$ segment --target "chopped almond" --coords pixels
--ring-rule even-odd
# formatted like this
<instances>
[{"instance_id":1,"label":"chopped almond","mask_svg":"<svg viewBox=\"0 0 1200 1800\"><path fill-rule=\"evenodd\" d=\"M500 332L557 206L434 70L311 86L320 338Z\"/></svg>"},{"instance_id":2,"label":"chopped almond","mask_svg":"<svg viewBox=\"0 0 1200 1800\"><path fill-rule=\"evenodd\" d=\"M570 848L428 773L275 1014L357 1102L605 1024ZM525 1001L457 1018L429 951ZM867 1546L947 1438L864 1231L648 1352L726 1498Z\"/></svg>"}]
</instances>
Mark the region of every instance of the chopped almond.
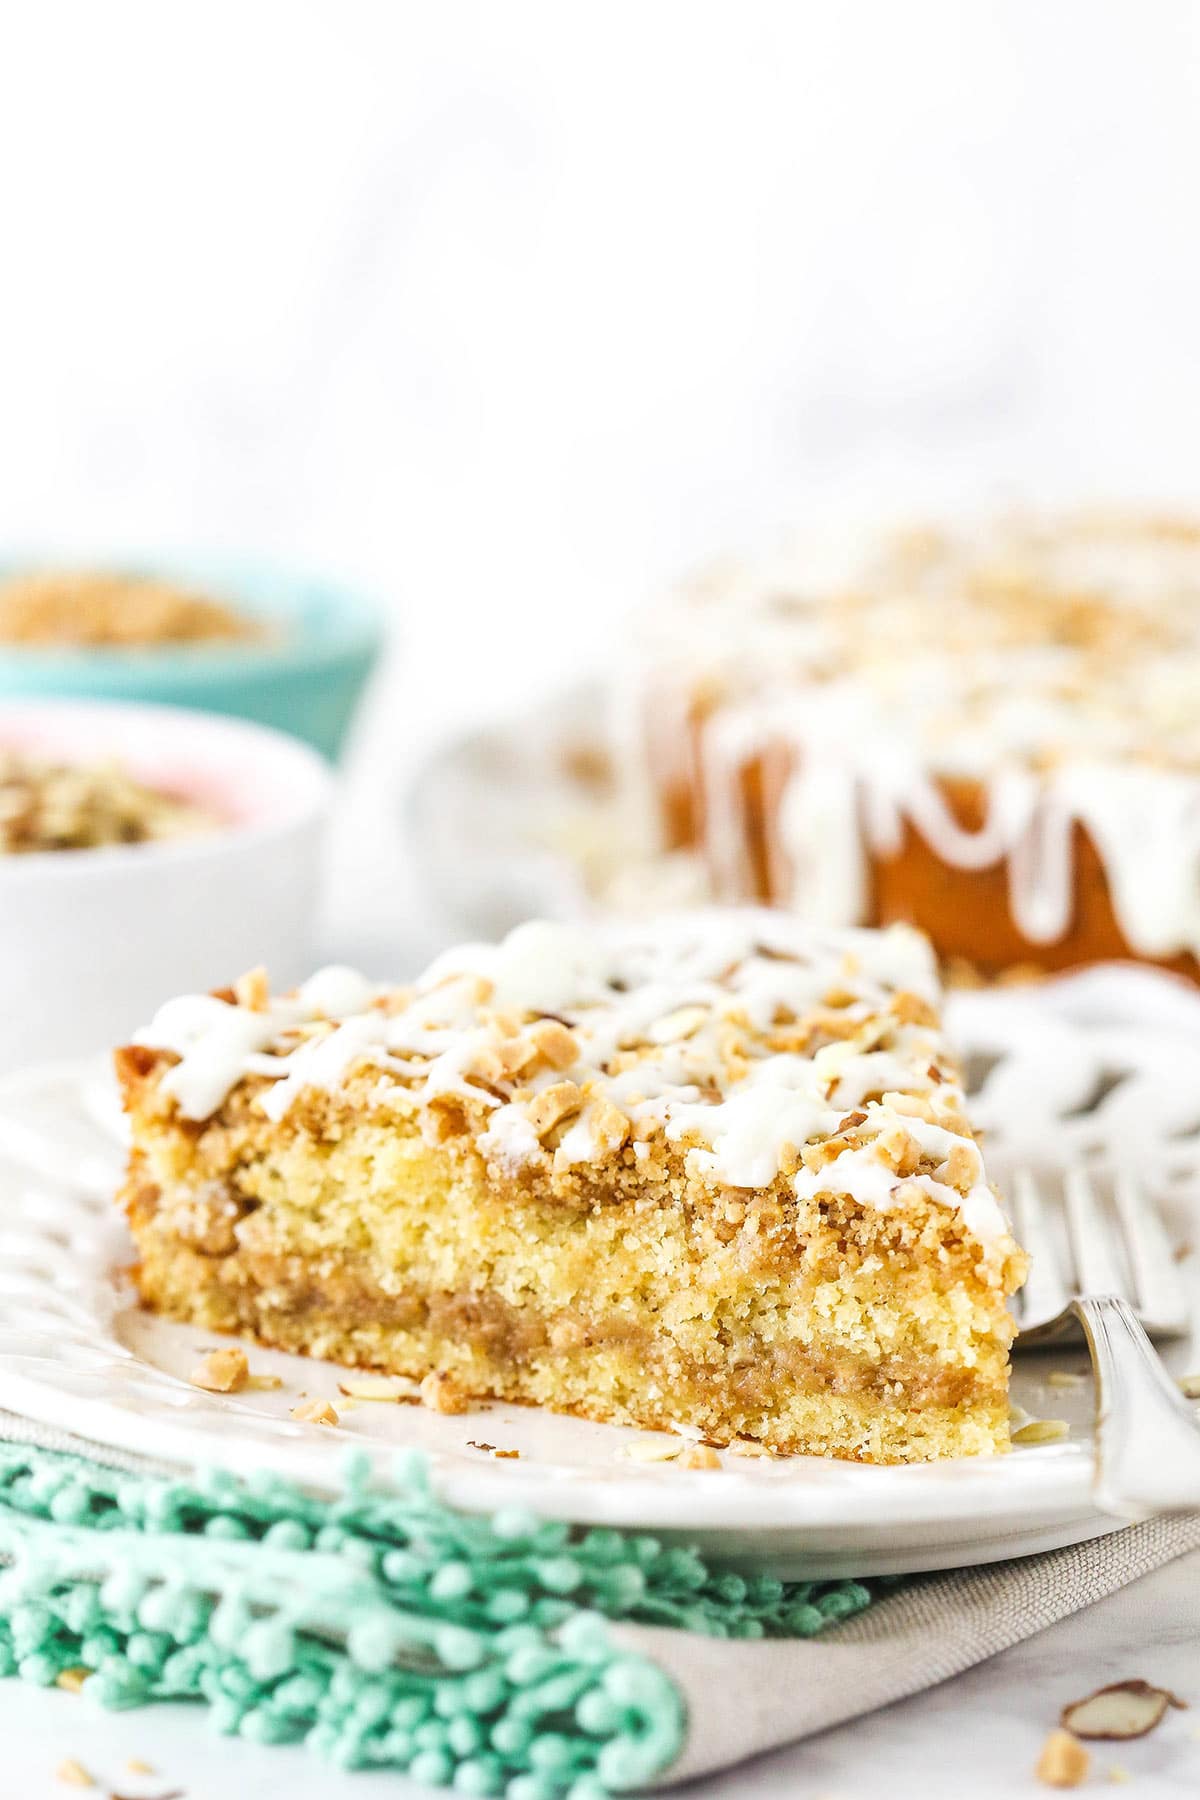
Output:
<instances>
[{"instance_id":1,"label":"chopped almond","mask_svg":"<svg viewBox=\"0 0 1200 1800\"><path fill-rule=\"evenodd\" d=\"M702 1443L693 1443L683 1450L678 1458L678 1467L690 1470L712 1470L721 1468L721 1461L715 1450Z\"/></svg>"},{"instance_id":2,"label":"chopped almond","mask_svg":"<svg viewBox=\"0 0 1200 1800\"><path fill-rule=\"evenodd\" d=\"M1189 1399L1200 1399L1200 1373L1182 1376L1179 1381L1179 1387L1184 1396Z\"/></svg>"},{"instance_id":3,"label":"chopped almond","mask_svg":"<svg viewBox=\"0 0 1200 1800\"><path fill-rule=\"evenodd\" d=\"M875 1153L901 1177L914 1176L920 1165L922 1152L919 1142L901 1127L897 1125L879 1134L874 1143Z\"/></svg>"},{"instance_id":4,"label":"chopped almond","mask_svg":"<svg viewBox=\"0 0 1200 1800\"><path fill-rule=\"evenodd\" d=\"M339 1422L338 1413L330 1401L319 1397L313 1397L301 1402L291 1410L291 1417L296 1420L321 1425L336 1426Z\"/></svg>"},{"instance_id":5,"label":"chopped almond","mask_svg":"<svg viewBox=\"0 0 1200 1800\"><path fill-rule=\"evenodd\" d=\"M560 1071L570 1068L578 1060L579 1050L578 1042L571 1030L559 1020L547 1018L539 1021L528 1030L528 1035L539 1059L554 1069Z\"/></svg>"},{"instance_id":6,"label":"chopped almond","mask_svg":"<svg viewBox=\"0 0 1200 1800\"><path fill-rule=\"evenodd\" d=\"M1047 1738L1035 1770L1035 1777L1045 1785L1061 1788L1078 1787L1086 1777L1091 1761L1090 1754L1082 1744L1066 1730L1056 1729Z\"/></svg>"},{"instance_id":7,"label":"chopped almond","mask_svg":"<svg viewBox=\"0 0 1200 1800\"><path fill-rule=\"evenodd\" d=\"M420 1383L420 1394L422 1402L428 1409L444 1414L460 1415L469 1411L471 1401L449 1374L433 1370Z\"/></svg>"},{"instance_id":8,"label":"chopped almond","mask_svg":"<svg viewBox=\"0 0 1200 1800\"><path fill-rule=\"evenodd\" d=\"M601 1155L614 1154L623 1147L630 1134L631 1122L621 1110L602 1096L591 1101L588 1111L588 1123L597 1151Z\"/></svg>"},{"instance_id":9,"label":"chopped almond","mask_svg":"<svg viewBox=\"0 0 1200 1800\"><path fill-rule=\"evenodd\" d=\"M910 991L902 990L893 995L890 1008L891 1012L901 1023L912 1024L928 1027L936 1027L938 1023L937 1015L926 1001L918 995Z\"/></svg>"},{"instance_id":10,"label":"chopped almond","mask_svg":"<svg viewBox=\"0 0 1200 1800\"><path fill-rule=\"evenodd\" d=\"M541 1091L528 1103L527 1114L531 1125L538 1138L542 1139L560 1123L581 1110L584 1104L584 1096L581 1089L572 1081L562 1081L551 1085Z\"/></svg>"},{"instance_id":11,"label":"chopped almond","mask_svg":"<svg viewBox=\"0 0 1200 1800\"><path fill-rule=\"evenodd\" d=\"M195 1368L190 1377L192 1384L209 1391L221 1393L237 1392L246 1386L249 1375L248 1359L245 1352L239 1348L226 1348L210 1352Z\"/></svg>"},{"instance_id":12,"label":"chopped almond","mask_svg":"<svg viewBox=\"0 0 1200 1800\"><path fill-rule=\"evenodd\" d=\"M1021 1426L1012 1433L1012 1443L1023 1445L1034 1445L1059 1441L1069 1436L1070 1427L1066 1421L1051 1419L1035 1419Z\"/></svg>"},{"instance_id":13,"label":"chopped almond","mask_svg":"<svg viewBox=\"0 0 1200 1800\"><path fill-rule=\"evenodd\" d=\"M76 1693L80 1692L93 1671L87 1666L79 1665L61 1670L56 1678L56 1687L66 1691Z\"/></svg>"},{"instance_id":14,"label":"chopped almond","mask_svg":"<svg viewBox=\"0 0 1200 1800\"><path fill-rule=\"evenodd\" d=\"M418 1391L417 1385L412 1380L402 1377L357 1377L338 1384L342 1396L358 1401L377 1402L398 1402L414 1399Z\"/></svg>"},{"instance_id":15,"label":"chopped almond","mask_svg":"<svg viewBox=\"0 0 1200 1800\"><path fill-rule=\"evenodd\" d=\"M282 1378L274 1374L250 1374L247 1379L246 1385L247 1389L257 1391L273 1391L279 1389L282 1385Z\"/></svg>"},{"instance_id":16,"label":"chopped almond","mask_svg":"<svg viewBox=\"0 0 1200 1800\"><path fill-rule=\"evenodd\" d=\"M238 977L234 984L234 991L238 1006L251 1011L260 1012L265 1011L269 1000L269 981L265 967L259 966Z\"/></svg>"},{"instance_id":17,"label":"chopped almond","mask_svg":"<svg viewBox=\"0 0 1200 1800\"><path fill-rule=\"evenodd\" d=\"M638 1439L621 1446L618 1455L625 1459L641 1463L655 1463L673 1461L680 1455L682 1447L678 1441L663 1437Z\"/></svg>"},{"instance_id":18,"label":"chopped almond","mask_svg":"<svg viewBox=\"0 0 1200 1800\"><path fill-rule=\"evenodd\" d=\"M495 1055L502 1075L506 1080L518 1075L533 1063L537 1055L537 1048L528 1036L516 1035L502 1040L495 1046Z\"/></svg>"},{"instance_id":19,"label":"chopped almond","mask_svg":"<svg viewBox=\"0 0 1200 1800\"><path fill-rule=\"evenodd\" d=\"M648 1035L651 1043L662 1045L683 1041L694 1035L705 1023L709 1016L709 1010L699 1004L679 1008L659 1019L651 1028Z\"/></svg>"},{"instance_id":20,"label":"chopped almond","mask_svg":"<svg viewBox=\"0 0 1200 1800\"><path fill-rule=\"evenodd\" d=\"M68 1758L61 1762L55 1772L57 1779L65 1784L89 1788L95 1785L93 1778L85 1768L74 1758Z\"/></svg>"},{"instance_id":21,"label":"chopped almond","mask_svg":"<svg viewBox=\"0 0 1200 1800\"><path fill-rule=\"evenodd\" d=\"M978 1153L969 1145L962 1143L954 1146L946 1160L941 1176L947 1184L962 1193L968 1193L979 1177L980 1163Z\"/></svg>"}]
</instances>

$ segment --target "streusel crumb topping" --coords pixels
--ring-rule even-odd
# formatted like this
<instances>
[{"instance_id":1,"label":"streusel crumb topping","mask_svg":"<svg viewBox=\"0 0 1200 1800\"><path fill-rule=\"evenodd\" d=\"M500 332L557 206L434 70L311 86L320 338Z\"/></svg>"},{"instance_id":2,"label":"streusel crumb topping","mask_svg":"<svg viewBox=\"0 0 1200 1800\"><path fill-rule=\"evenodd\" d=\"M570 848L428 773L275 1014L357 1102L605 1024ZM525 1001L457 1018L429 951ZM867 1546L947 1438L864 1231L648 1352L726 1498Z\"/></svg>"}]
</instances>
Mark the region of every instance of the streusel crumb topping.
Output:
<instances>
[{"instance_id":1,"label":"streusel crumb topping","mask_svg":"<svg viewBox=\"0 0 1200 1800\"><path fill-rule=\"evenodd\" d=\"M307 1089L335 1092L377 1070L374 1103L417 1117L431 1142L469 1130L487 1161L513 1172L532 1166L555 1174L614 1158L648 1160L661 1146L677 1146L695 1177L716 1189L762 1190L786 1176L798 1198L836 1192L878 1208L905 1206L909 1192L956 1209L968 1234L987 1245L1007 1236L965 1114L960 1077L937 1019L934 963L925 940L903 926L880 932L818 929L778 913L751 909L684 914L655 921L582 928L540 921L520 927L499 945L467 945L440 957L410 989L384 989L345 969L326 969L292 994L264 1000L258 981L220 996L186 996L168 1003L134 1042L176 1057L159 1088L188 1119L209 1118L244 1078L256 1084L252 1105L279 1121Z\"/></svg>"}]
</instances>

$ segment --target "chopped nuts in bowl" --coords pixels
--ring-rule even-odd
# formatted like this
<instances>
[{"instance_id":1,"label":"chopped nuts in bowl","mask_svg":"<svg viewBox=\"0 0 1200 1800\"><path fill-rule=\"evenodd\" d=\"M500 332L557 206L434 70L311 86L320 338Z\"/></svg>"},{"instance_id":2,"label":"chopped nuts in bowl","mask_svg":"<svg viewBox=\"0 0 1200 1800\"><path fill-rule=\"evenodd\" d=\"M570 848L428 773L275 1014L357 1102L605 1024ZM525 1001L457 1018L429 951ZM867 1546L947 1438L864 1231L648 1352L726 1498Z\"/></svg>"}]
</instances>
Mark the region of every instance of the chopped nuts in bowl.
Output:
<instances>
[{"instance_id":1,"label":"chopped nuts in bowl","mask_svg":"<svg viewBox=\"0 0 1200 1800\"><path fill-rule=\"evenodd\" d=\"M0 700L0 1069L103 1049L123 1036L167 992L218 986L230 968L266 964L300 974L310 961L320 841L333 781L324 759L295 739L247 722L177 709L94 702Z\"/></svg>"},{"instance_id":2,"label":"chopped nuts in bowl","mask_svg":"<svg viewBox=\"0 0 1200 1800\"><path fill-rule=\"evenodd\" d=\"M137 781L117 762L77 764L42 760L17 750L0 748L0 856L58 850L69 851L181 838L217 829L222 821L214 813L188 799Z\"/></svg>"},{"instance_id":3,"label":"chopped nuts in bowl","mask_svg":"<svg viewBox=\"0 0 1200 1800\"><path fill-rule=\"evenodd\" d=\"M262 640L267 630L260 622L189 586L137 571L49 568L8 575L0 580L0 642L33 646L130 648Z\"/></svg>"},{"instance_id":4,"label":"chopped nuts in bowl","mask_svg":"<svg viewBox=\"0 0 1200 1800\"><path fill-rule=\"evenodd\" d=\"M380 612L371 598L322 578L236 559L168 555L114 559L100 554L73 568L56 557L30 552L0 559L0 698L74 697L193 707L289 731L332 758L339 753L382 644Z\"/></svg>"}]
</instances>

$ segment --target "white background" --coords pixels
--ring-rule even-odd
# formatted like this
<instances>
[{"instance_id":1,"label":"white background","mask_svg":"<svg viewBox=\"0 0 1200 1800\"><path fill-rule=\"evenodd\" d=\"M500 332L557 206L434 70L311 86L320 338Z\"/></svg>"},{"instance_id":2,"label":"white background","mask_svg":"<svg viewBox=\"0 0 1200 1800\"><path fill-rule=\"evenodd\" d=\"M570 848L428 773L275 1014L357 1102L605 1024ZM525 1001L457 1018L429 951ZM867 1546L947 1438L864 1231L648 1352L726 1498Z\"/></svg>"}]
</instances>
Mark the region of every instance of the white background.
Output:
<instances>
[{"instance_id":1,"label":"white background","mask_svg":"<svg viewBox=\"0 0 1200 1800\"><path fill-rule=\"evenodd\" d=\"M325 566L371 586L392 609L399 650L359 752L377 782L466 718L506 707L619 649L621 616L679 563L787 517L960 495L1194 492L1200 436L1200 268L1195 202L1200 159L1200 10L1183 0L727 0L547 1L209 0L208 5L41 0L0 10L0 542L116 547L222 545Z\"/></svg>"}]
</instances>

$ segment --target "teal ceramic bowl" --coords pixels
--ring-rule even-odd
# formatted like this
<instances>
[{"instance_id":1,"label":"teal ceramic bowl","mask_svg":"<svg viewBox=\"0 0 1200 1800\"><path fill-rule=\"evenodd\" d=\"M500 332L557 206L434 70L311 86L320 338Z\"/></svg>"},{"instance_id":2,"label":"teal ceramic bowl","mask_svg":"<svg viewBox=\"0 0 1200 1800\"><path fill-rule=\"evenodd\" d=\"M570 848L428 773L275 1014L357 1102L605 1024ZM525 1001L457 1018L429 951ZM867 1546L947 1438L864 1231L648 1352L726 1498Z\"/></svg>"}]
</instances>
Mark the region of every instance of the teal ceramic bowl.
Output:
<instances>
[{"instance_id":1,"label":"teal ceramic bowl","mask_svg":"<svg viewBox=\"0 0 1200 1800\"><path fill-rule=\"evenodd\" d=\"M377 610L360 596L330 582L259 565L198 558L104 556L92 558L15 555L0 560L0 580L40 568L101 567L151 574L195 589L266 625L269 635L261 642L117 649L0 645L0 698L83 697L175 705L243 718L288 732L333 759L339 754L358 702L380 651L383 635Z\"/></svg>"}]
</instances>

